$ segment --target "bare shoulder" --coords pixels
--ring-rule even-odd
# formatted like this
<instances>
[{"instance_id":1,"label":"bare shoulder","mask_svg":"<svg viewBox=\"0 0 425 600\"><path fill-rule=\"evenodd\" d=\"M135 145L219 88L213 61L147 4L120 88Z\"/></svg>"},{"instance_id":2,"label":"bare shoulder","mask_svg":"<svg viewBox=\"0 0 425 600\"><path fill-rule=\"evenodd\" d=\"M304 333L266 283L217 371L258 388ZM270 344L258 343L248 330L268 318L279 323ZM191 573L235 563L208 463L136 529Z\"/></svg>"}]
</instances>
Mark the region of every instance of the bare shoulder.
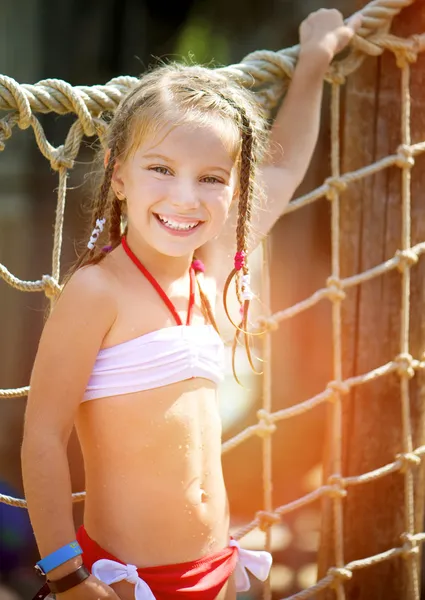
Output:
<instances>
[{"instance_id":1,"label":"bare shoulder","mask_svg":"<svg viewBox=\"0 0 425 600\"><path fill-rule=\"evenodd\" d=\"M111 300L113 297L113 293L111 293L111 285L114 281L114 275L111 270L101 263L94 265L87 265L77 270L71 277L63 289L60 298L71 295L75 295L87 299L101 295L105 297L105 300Z\"/></svg>"},{"instance_id":2,"label":"bare shoulder","mask_svg":"<svg viewBox=\"0 0 425 600\"><path fill-rule=\"evenodd\" d=\"M112 281L113 277L108 271L100 265L88 265L77 270L71 277L64 287L54 305L48 320L46 326L59 320L63 322L62 326L66 327L70 323L80 322L91 330L97 327L108 329L112 323L116 304L113 289Z\"/></svg>"},{"instance_id":3,"label":"bare shoulder","mask_svg":"<svg viewBox=\"0 0 425 600\"><path fill-rule=\"evenodd\" d=\"M85 266L76 271L64 287L54 306L46 326L48 328L67 330L70 326L79 330L82 341L89 338L97 343L101 343L103 338L111 327L115 320L117 312L117 306L115 290L116 286L114 274L102 264Z\"/></svg>"},{"instance_id":4,"label":"bare shoulder","mask_svg":"<svg viewBox=\"0 0 425 600\"><path fill-rule=\"evenodd\" d=\"M59 435L65 442L69 437L77 410L81 401L103 340L115 321L117 309L109 270L101 265L94 265L81 268L70 278L56 302L42 332L31 376L26 415L26 432L32 432L31 435Z\"/></svg>"}]
</instances>

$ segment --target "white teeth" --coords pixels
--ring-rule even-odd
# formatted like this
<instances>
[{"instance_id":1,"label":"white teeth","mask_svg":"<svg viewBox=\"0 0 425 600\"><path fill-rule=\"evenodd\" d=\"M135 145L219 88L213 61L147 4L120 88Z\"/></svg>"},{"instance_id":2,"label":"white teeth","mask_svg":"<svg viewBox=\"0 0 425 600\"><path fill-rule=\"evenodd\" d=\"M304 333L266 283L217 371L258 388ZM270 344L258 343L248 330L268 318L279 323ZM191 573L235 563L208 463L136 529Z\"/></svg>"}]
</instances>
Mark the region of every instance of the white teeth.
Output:
<instances>
[{"instance_id":1,"label":"white teeth","mask_svg":"<svg viewBox=\"0 0 425 600\"><path fill-rule=\"evenodd\" d=\"M187 231L194 228L195 227L200 223L200 221L196 221L192 223L180 223L164 217L160 215L157 215L159 220L170 228L176 230Z\"/></svg>"}]
</instances>

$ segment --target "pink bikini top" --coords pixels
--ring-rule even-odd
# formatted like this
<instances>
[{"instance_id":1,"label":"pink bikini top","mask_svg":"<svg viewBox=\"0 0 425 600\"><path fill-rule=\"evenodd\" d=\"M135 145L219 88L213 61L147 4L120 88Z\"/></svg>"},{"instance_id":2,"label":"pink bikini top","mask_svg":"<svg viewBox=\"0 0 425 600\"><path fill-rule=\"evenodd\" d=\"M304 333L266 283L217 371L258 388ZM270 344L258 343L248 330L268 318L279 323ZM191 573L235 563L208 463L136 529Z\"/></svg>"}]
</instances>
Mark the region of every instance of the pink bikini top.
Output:
<instances>
[{"instance_id":1,"label":"pink bikini top","mask_svg":"<svg viewBox=\"0 0 425 600\"><path fill-rule=\"evenodd\" d=\"M192 264L190 268L190 293L186 324L184 325L171 301L155 279L141 263L128 246L124 236L121 242L126 253L157 291L172 314L177 325L161 329L99 351L82 401L137 392L156 388L197 377L204 378L217 384L223 380L224 348L222 340L212 325L190 326L190 321L195 299L195 272Z\"/></svg>"}]
</instances>

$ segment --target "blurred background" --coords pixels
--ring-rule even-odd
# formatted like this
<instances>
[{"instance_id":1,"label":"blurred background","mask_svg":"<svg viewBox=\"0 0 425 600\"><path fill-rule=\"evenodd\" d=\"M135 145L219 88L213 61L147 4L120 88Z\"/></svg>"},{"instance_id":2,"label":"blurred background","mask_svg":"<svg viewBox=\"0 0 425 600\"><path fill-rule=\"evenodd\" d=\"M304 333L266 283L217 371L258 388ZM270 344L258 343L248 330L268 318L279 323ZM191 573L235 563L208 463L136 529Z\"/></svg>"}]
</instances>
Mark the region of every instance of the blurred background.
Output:
<instances>
[{"instance_id":1,"label":"blurred background","mask_svg":"<svg viewBox=\"0 0 425 600\"><path fill-rule=\"evenodd\" d=\"M0 37L0 72L22 83L34 83L47 78L63 79L73 85L102 84L121 74L137 76L158 59L187 59L218 66L240 62L247 53L261 48L275 50L298 43L298 26L308 13L321 7L338 8L346 17L354 11L354 2L341 0L182 0L178 2L159 2L152 0L19 0L1 1ZM51 271L52 237L56 203L57 176L39 151L29 130L22 132L16 127L0 159L0 262L21 279L34 280ZM276 226L268 243L271 253L271 311L276 312L305 298L323 285L330 271L329 204L325 199L284 217ZM273 411L293 405L321 391L331 377L330 303L325 302L285 323L272 335ZM319 485L324 433L324 406L280 424L273 438L273 503L275 507L296 499ZM48 301L43 294L23 294L0 282L0 388L27 386ZM275 598L299 591L314 581L319 521L318 505L291 514L273 530L274 564L271 581ZM0 600L30 599L40 585L31 567L39 558L26 511L0 504ZM234 528L252 519L256 511L262 508L261 438L252 439L223 457ZM2 400L0 404L0 493L23 497L19 455L26 398ZM261 406L261 380L253 379L243 361L239 366L243 382L250 391L238 387L233 381L230 370L221 390L225 440L256 421L256 412ZM75 259L74 242L81 239L83 230L82 206L88 202L89 188L85 180L93 157L89 139L83 145L69 181L62 260L63 273ZM329 173L329 133L328 100L325 96L320 142L299 194L318 186ZM61 145L75 116L38 115L51 145ZM72 436L69 453L74 492L84 490L84 471L77 440ZM262 533L254 533L245 539L246 544L261 548ZM83 505L75 505L76 525L81 522ZM246 598L255 598L255 588Z\"/></svg>"}]
</instances>

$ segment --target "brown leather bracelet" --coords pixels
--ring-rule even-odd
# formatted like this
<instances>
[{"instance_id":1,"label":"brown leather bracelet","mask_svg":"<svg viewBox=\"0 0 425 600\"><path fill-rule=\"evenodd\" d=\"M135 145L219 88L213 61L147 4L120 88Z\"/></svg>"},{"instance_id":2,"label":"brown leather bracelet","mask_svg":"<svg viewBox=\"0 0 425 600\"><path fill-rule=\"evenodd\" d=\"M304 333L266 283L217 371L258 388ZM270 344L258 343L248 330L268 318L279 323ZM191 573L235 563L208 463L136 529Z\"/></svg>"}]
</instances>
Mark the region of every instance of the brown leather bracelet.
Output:
<instances>
[{"instance_id":1,"label":"brown leather bracelet","mask_svg":"<svg viewBox=\"0 0 425 600\"><path fill-rule=\"evenodd\" d=\"M67 575L59 580L54 581L46 580L49 587L51 592L56 594L68 591L82 582L90 576L90 572L83 563L77 570L72 573Z\"/></svg>"}]
</instances>

